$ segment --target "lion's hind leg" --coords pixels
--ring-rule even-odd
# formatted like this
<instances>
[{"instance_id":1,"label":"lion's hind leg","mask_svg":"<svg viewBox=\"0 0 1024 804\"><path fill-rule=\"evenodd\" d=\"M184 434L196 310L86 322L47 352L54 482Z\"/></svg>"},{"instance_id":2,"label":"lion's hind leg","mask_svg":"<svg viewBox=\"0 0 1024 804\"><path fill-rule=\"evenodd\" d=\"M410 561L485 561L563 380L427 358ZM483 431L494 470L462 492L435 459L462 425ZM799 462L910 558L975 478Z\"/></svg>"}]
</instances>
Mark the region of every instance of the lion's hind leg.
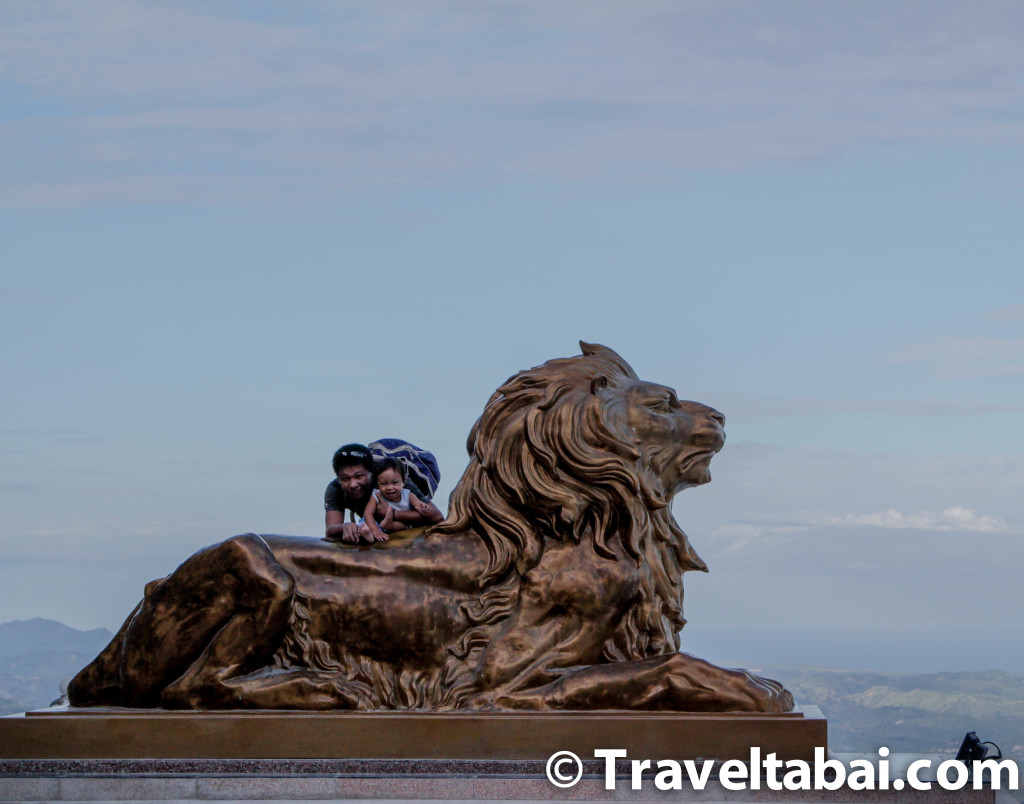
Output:
<instances>
[{"instance_id":1,"label":"lion's hind leg","mask_svg":"<svg viewBox=\"0 0 1024 804\"><path fill-rule=\"evenodd\" d=\"M194 602L199 591L199 604L188 611L170 611L162 618L171 628L169 647L173 650L176 638L187 638L186 632L194 629L205 635L205 643L180 675L161 691L161 704L169 708L210 708L247 705L226 682L268 665L287 628L294 594L294 579L279 565L263 538L251 534L232 538L218 545L197 566L203 574L193 578L188 561L168 581L180 574L179 584L195 584L191 598ZM169 590L168 599L181 600L181 589Z\"/></svg>"},{"instance_id":2,"label":"lion's hind leg","mask_svg":"<svg viewBox=\"0 0 1024 804\"><path fill-rule=\"evenodd\" d=\"M218 686L219 696L230 701L231 706L264 709L327 710L331 709L364 710L373 708L373 691L369 686L348 680L343 673L300 668L259 670L251 675L224 680Z\"/></svg>"},{"instance_id":3,"label":"lion's hind leg","mask_svg":"<svg viewBox=\"0 0 1024 804\"><path fill-rule=\"evenodd\" d=\"M69 701L73 706L110 706L123 705L124 690L121 670L122 658L122 648L126 633L142 607L141 602L123 624L112 640L92 662L76 674L68 684L67 693Z\"/></svg>"}]
</instances>

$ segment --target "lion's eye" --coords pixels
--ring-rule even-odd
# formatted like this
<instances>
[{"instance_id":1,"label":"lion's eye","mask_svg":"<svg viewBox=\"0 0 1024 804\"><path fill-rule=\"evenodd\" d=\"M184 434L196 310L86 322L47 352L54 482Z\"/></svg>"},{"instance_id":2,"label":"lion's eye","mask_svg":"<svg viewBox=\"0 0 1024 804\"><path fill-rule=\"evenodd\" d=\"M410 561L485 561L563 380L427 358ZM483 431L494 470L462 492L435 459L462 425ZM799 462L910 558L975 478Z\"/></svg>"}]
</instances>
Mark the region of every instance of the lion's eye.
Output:
<instances>
[{"instance_id":1,"label":"lion's eye","mask_svg":"<svg viewBox=\"0 0 1024 804\"><path fill-rule=\"evenodd\" d=\"M645 404L649 408L661 411L667 411L671 409L671 401L667 398L660 398L647 401Z\"/></svg>"}]
</instances>

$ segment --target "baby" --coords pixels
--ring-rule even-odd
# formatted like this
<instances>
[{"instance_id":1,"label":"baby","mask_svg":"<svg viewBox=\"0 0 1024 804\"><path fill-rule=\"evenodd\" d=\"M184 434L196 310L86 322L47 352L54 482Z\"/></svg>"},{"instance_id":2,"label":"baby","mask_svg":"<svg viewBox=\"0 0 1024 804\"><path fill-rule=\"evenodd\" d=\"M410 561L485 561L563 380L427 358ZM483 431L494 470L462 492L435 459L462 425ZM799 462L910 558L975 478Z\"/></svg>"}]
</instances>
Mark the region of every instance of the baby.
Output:
<instances>
[{"instance_id":1,"label":"baby","mask_svg":"<svg viewBox=\"0 0 1024 804\"><path fill-rule=\"evenodd\" d=\"M407 471L405 464L396 458L387 457L377 465L377 489L373 491L359 524L359 534L362 539L369 542L389 540L388 533L440 522L444 519L439 509L431 503L422 501L405 486Z\"/></svg>"}]
</instances>

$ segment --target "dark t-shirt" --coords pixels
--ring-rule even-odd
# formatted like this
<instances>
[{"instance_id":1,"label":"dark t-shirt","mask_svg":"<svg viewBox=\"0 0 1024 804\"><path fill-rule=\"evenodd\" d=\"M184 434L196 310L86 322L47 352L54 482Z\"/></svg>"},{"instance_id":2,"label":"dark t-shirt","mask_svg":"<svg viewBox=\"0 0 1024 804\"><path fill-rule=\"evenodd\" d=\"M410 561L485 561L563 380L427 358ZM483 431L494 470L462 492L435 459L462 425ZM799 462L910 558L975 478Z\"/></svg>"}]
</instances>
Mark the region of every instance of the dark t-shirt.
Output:
<instances>
[{"instance_id":1,"label":"dark t-shirt","mask_svg":"<svg viewBox=\"0 0 1024 804\"><path fill-rule=\"evenodd\" d=\"M358 516L362 515L369 501L372 490L368 490L367 495L360 500L355 500L349 497L336 479L327 484L324 496L324 503L325 511L337 511L344 514L345 510L354 511Z\"/></svg>"}]
</instances>

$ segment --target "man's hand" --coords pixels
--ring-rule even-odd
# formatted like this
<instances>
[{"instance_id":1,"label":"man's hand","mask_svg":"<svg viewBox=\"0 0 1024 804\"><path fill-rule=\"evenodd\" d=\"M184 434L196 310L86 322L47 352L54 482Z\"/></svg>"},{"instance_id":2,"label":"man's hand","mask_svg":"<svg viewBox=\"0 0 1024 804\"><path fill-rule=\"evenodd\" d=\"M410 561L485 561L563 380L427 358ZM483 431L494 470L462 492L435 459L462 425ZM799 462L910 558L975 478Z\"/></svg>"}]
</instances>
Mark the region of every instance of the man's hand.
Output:
<instances>
[{"instance_id":1,"label":"man's hand","mask_svg":"<svg viewBox=\"0 0 1024 804\"><path fill-rule=\"evenodd\" d=\"M337 511L326 511L325 524L326 528L325 535L326 539L331 541L358 542L357 524L353 523L345 523L343 520L343 512Z\"/></svg>"}]
</instances>

